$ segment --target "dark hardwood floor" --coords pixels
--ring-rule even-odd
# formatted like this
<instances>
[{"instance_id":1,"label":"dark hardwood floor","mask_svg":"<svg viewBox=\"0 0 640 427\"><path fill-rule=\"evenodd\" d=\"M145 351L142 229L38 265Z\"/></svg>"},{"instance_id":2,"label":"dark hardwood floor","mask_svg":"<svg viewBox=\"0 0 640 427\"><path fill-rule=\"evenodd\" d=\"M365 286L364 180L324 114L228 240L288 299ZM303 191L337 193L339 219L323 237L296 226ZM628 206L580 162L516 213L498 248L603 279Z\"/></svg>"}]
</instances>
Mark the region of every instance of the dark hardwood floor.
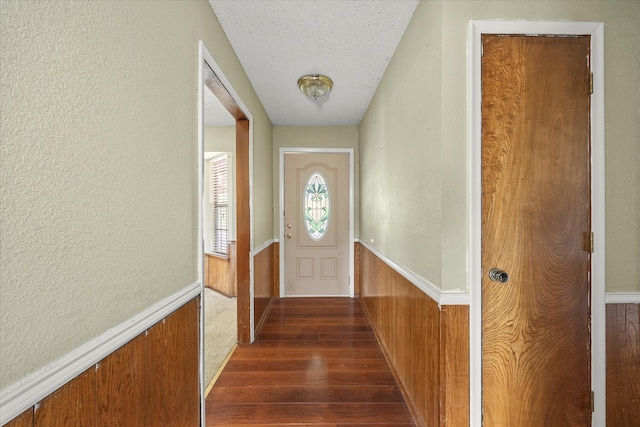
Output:
<instances>
[{"instance_id":1,"label":"dark hardwood floor","mask_svg":"<svg viewBox=\"0 0 640 427\"><path fill-rule=\"evenodd\" d=\"M206 400L206 426L275 426L300 425L323 426L414 426L413 420L358 300L345 298L290 298L275 301L253 345L238 346Z\"/></svg>"}]
</instances>

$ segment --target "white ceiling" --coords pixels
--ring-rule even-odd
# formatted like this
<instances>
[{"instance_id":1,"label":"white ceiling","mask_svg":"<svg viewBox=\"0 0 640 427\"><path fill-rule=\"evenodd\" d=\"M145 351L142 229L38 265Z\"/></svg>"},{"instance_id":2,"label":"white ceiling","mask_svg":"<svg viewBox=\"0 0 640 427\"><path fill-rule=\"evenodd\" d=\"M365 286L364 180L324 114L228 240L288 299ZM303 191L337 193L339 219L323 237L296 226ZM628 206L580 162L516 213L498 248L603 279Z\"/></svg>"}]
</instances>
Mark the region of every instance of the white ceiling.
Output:
<instances>
[{"instance_id":1,"label":"white ceiling","mask_svg":"<svg viewBox=\"0 0 640 427\"><path fill-rule=\"evenodd\" d=\"M359 124L386 68L418 4L417 0L209 0L234 50L274 125L348 125ZM301 93L297 86L298 78L307 74L325 74L334 81L333 91L315 102Z\"/></svg>"}]
</instances>

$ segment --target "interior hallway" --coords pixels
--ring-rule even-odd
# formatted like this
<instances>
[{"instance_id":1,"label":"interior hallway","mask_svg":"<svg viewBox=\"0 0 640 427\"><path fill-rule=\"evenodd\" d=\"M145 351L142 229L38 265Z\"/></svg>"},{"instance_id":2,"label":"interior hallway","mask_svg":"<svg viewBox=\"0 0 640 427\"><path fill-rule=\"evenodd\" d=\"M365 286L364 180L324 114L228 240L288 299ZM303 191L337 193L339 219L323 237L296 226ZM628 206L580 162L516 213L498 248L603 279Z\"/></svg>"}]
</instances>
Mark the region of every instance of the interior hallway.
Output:
<instances>
[{"instance_id":1,"label":"interior hallway","mask_svg":"<svg viewBox=\"0 0 640 427\"><path fill-rule=\"evenodd\" d=\"M206 414L207 426L262 425L294 425L298 424L330 426L376 425L411 426L415 425L358 299L340 298L289 298L275 301L253 344L238 347L221 374L206 400Z\"/></svg>"}]
</instances>

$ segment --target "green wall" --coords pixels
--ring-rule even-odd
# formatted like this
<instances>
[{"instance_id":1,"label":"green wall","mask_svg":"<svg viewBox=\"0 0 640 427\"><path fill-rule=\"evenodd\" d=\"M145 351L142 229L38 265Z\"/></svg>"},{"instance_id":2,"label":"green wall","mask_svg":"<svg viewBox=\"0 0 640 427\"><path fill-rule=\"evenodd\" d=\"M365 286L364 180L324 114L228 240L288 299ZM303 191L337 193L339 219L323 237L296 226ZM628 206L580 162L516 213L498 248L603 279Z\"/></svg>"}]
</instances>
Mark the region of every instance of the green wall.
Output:
<instances>
[{"instance_id":1,"label":"green wall","mask_svg":"<svg viewBox=\"0 0 640 427\"><path fill-rule=\"evenodd\" d=\"M397 262L445 291L468 291L467 276L469 239L467 108L467 45L469 20L601 21L605 23L606 217L606 292L640 292L640 24L640 2L608 0L588 1L421 1L368 109L360 126L361 180L361 210L360 237Z\"/></svg>"},{"instance_id":2,"label":"green wall","mask_svg":"<svg viewBox=\"0 0 640 427\"><path fill-rule=\"evenodd\" d=\"M1 155L0 324L0 389L8 386L197 280L197 201L198 120L197 115L198 39L203 41L253 117L254 155L271 158L273 128L207 1L116 1L94 2L68 1L1 1L0 14L2 117L0 124ZM253 178L254 204L254 245L272 239L272 162L256 162Z\"/></svg>"}]
</instances>

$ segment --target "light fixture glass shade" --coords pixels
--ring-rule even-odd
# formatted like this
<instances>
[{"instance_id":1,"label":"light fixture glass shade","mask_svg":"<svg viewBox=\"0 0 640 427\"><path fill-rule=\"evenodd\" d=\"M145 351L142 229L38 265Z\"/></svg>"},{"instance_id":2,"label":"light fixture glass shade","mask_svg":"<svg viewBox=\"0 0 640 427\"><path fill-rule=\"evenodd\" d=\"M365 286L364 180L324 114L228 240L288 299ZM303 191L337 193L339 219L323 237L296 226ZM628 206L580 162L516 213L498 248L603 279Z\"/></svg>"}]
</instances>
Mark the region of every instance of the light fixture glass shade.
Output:
<instances>
[{"instance_id":1,"label":"light fixture glass shade","mask_svg":"<svg viewBox=\"0 0 640 427\"><path fill-rule=\"evenodd\" d=\"M298 85L301 91L306 95L313 98L315 100L320 97L324 96L327 93L332 89L333 84L332 80L328 77L323 75L317 75L308 75L301 77L298 81Z\"/></svg>"}]
</instances>

